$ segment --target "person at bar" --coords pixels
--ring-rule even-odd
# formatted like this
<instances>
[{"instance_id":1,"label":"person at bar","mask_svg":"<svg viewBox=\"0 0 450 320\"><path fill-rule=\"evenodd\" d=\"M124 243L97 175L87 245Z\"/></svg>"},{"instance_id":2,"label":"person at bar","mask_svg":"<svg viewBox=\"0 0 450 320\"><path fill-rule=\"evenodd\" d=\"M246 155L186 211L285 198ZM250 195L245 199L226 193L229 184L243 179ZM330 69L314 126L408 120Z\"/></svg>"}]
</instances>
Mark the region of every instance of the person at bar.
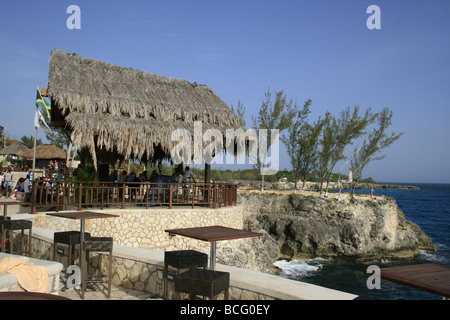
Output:
<instances>
[{"instance_id":1,"label":"person at bar","mask_svg":"<svg viewBox=\"0 0 450 320\"><path fill-rule=\"evenodd\" d=\"M184 185L183 186L183 199L188 200L190 191L189 189L192 188L192 182L196 183L195 176L190 170L190 169L187 165L185 171L183 171L182 176L182 183L186 184Z\"/></svg>"}]
</instances>

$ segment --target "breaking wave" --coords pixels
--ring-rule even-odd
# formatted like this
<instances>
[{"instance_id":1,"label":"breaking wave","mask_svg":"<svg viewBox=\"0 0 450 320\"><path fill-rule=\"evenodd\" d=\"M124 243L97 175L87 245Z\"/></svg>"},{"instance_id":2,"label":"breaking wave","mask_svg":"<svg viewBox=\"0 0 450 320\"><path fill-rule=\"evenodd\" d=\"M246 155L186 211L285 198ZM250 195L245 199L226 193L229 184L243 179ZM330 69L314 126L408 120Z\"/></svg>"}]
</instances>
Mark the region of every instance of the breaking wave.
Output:
<instances>
[{"instance_id":1,"label":"breaking wave","mask_svg":"<svg viewBox=\"0 0 450 320\"><path fill-rule=\"evenodd\" d=\"M327 260L320 258L314 258L316 259L311 259L303 261L294 260L290 261L284 260L278 260L273 264L280 269L280 276L296 279L310 276L318 272L322 269L324 264Z\"/></svg>"}]
</instances>

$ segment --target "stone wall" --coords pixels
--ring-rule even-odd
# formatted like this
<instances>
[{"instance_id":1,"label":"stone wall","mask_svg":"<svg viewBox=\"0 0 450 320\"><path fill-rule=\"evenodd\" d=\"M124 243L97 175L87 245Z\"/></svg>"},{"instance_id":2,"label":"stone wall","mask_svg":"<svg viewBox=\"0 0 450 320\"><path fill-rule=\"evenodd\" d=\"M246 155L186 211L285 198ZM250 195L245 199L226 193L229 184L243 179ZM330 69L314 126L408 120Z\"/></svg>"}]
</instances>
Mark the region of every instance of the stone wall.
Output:
<instances>
[{"instance_id":1,"label":"stone wall","mask_svg":"<svg viewBox=\"0 0 450 320\"><path fill-rule=\"evenodd\" d=\"M119 245L114 246L112 269L112 283L130 289L151 293L162 298L164 293L163 268L164 270L163 251L156 251L148 249L134 249ZM36 229L33 235L33 257L46 260L53 260L53 248L52 239L53 231ZM271 300L279 298L263 292L265 290L251 290L240 285L233 286L231 283L230 290L230 299L262 300ZM108 255L101 253L91 253L89 269L89 274L103 275L107 274L108 260ZM63 251L61 254L57 252L56 261L63 263L64 269L67 267L68 246L59 246ZM168 280L168 295L169 299L174 299L174 287L173 280ZM16 233L15 241L20 242L21 238L20 233ZM66 279L65 270L61 275L62 279ZM76 258L75 263L78 264L78 251L76 251ZM171 269L170 274L174 275L174 270ZM217 299L223 299L222 293ZM28 236L27 231L25 235L27 241Z\"/></svg>"},{"instance_id":2,"label":"stone wall","mask_svg":"<svg viewBox=\"0 0 450 320\"><path fill-rule=\"evenodd\" d=\"M168 246L184 246L190 243L198 243L198 241L183 237L175 237L171 238L164 230L169 229L219 225L241 229L243 228L243 208L240 206L231 206L218 209L204 208L185 209L180 208L166 209L153 208L149 209L111 209L99 211L100 212L121 215L117 218L91 219L85 220L85 228L86 232L90 232L92 236L113 236L115 244L119 244L131 247L150 248L154 249L159 248L165 248ZM50 216L41 213L36 216L33 222L33 226L46 229L63 231L80 230L80 221Z\"/></svg>"},{"instance_id":3,"label":"stone wall","mask_svg":"<svg viewBox=\"0 0 450 320\"><path fill-rule=\"evenodd\" d=\"M104 213L119 214L118 218L86 220L86 231L95 236L114 236L113 265L113 284L144 291L162 297L164 288L162 276L164 265L164 250L195 249L209 254L209 243L177 236L173 237L168 236L165 229L199 226L222 225L241 229L247 226L242 205L218 209L200 208L175 208L170 210L161 208L125 210L115 209L103 210ZM263 237L217 242L217 267L219 271L229 272L231 276L231 299L354 299L355 295L278 277L269 273L273 262L278 258L278 248L275 241L267 233ZM80 230L80 221L48 216L43 213L29 216L33 221L33 257L53 261L53 235L55 231ZM105 274L107 266L107 254L92 253L89 268L97 274ZM67 246L61 246L63 253L57 253L56 260L67 266ZM173 297L173 281L169 281L169 297ZM20 232L15 232L14 241L18 244L21 240ZM29 232L25 231L25 246ZM75 263L78 264L78 250ZM255 228L254 231L266 233ZM62 279L66 276L61 274Z\"/></svg>"},{"instance_id":4,"label":"stone wall","mask_svg":"<svg viewBox=\"0 0 450 320\"><path fill-rule=\"evenodd\" d=\"M193 249L209 254L209 243L180 236L169 236L164 230L171 229L204 226L219 225L240 229L244 229L243 206L234 206L217 209L205 208L184 208L162 209L157 208L145 209L113 209L103 210L99 212L119 215L121 217L85 220L85 231L94 236L114 236L114 247L123 246L130 248L156 249L160 251ZM141 261L137 258L129 258L118 256L115 249L113 261L113 283L128 288L145 291L161 296L163 291L163 285L161 277L163 261L159 263L152 263ZM235 259L235 265L258 269L259 261L247 251L254 246L255 242L262 241L257 239L250 239L246 240L222 241L217 244L218 251L217 262L227 260L232 263ZM48 216L44 212L35 216L33 220L33 227L60 231L79 230L81 221ZM43 259L53 260L51 238L50 243L34 238L34 244L36 255ZM101 254L92 254L94 258L90 260L90 268L97 274L106 274L107 255ZM260 293L245 293L235 287L232 291L235 297L242 296L260 298ZM65 251L61 254L57 253L57 260L67 266L67 247L60 246ZM169 294L173 295L173 282L169 282ZM267 269L271 268L272 261L267 262ZM236 254L242 258L236 260ZM242 250L247 250L244 256ZM230 256L230 252L236 253Z\"/></svg>"}]
</instances>

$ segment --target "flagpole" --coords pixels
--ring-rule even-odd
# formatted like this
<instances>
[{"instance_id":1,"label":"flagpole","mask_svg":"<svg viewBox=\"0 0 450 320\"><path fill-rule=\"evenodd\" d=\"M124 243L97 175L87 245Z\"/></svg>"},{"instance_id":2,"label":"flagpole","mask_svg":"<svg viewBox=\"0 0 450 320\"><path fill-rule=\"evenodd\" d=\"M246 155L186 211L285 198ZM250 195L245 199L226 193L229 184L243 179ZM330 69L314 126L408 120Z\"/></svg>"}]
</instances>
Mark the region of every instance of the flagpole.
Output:
<instances>
[{"instance_id":1,"label":"flagpole","mask_svg":"<svg viewBox=\"0 0 450 320\"><path fill-rule=\"evenodd\" d=\"M49 112L49 108L41 95L40 88L40 83L37 88L36 105L34 124L35 130L34 137L34 141L33 164L33 170L32 168L33 179L35 179L36 161L36 157L37 135L37 130L38 128L42 128L45 132L51 133L52 131L48 125L47 124L40 111L39 112L39 107L42 105L45 109L49 117L50 117ZM42 122L42 124L39 123Z\"/></svg>"},{"instance_id":2,"label":"flagpole","mask_svg":"<svg viewBox=\"0 0 450 320\"><path fill-rule=\"evenodd\" d=\"M35 129L34 134L34 143L33 160L33 164L31 181L35 180L35 176L36 158L36 147L37 131L36 118L38 110L38 105L36 104L35 103L36 107L34 125ZM40 87L40 85L39 84L38 87L38 91Z\"/></svg>"},{"instance_id":3,"label":"flagpole","mask_svg":"<svg viewBox=\"0 0 450 320\"><path fill-rule=\"evenodd\" d=\"M36 139L37 133L37 129L35 126L34 139L34 148L33 163L32 176L32 180L36 179L35 178L35 174L36 160Z\"/></svg>"}]
</instances>

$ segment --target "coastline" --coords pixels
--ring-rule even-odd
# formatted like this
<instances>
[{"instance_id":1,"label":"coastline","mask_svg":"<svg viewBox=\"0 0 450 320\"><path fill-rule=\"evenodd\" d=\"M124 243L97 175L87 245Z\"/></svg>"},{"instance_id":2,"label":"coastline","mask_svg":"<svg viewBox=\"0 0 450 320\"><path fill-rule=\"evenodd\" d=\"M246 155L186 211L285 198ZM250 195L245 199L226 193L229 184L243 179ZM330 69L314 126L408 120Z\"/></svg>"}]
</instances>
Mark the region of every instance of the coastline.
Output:
<instances>
[{"instance_id":1,"label":"coastline","mask_svg":"<svg viewBox=\"0 0 450 320\"><path fill-rule=\"evenodd\" d=\"M364 261L376 259L402 259L417 256L419 249L434 250L436 246L429 237L415 224L411 221L407 220L394 199L376 196L372 198L366 195L357 195L353 198L344 195L339 202L337 193L329 193L328 196L320 197L318 192L304 191L295 194L292 190L266 190L265 194L252 190L240 190L241 202L244 206L247 220L251 222L255 229L261 229L270 234L278 249L278 259L297 260L304 260L319 257L333 260L354 261Z\"/></svg>"},{"instance_id":2,"label":"coastline","mask_svg":"<svg viewBox=\"0 0 450 320\"><path fill-rule=\"evenodd\" d=\"M420 190L419 186L412 184L388 183L357 183L355 190L356 189L381 189L404 190ZM268 182L266 181L264 184L264 190L295 190L295 183L293 182L282 181ZM233 180L229 182L236 185L240 188L261 188L261 180ZM319 191L319 184L316 182L307 181L305 184L305 188L304 191ZM352 189L353 187L352 183L348 182L341 182L342 189ZM329 182L329 190L338 190L339 188L337 182ZM298 181L296 190L302 190L302 182Z\"/></svg>"},{"instance_id":3,"label":"coastline","mask_svg":"<svg viewBox=\"0 0 450 320\"><path fill-rule=\"evenodd\" d=\"M401 184L383 183L378 183L374 184L368 183L358 183L355 189L378 189L407 190L420 190L420 187L415 185L405 184L406 185ZM343 183L343 189L351 189L353 184L349 183Z\"/></svg>"},{"instance_id":4,"label":"coastline","mask_svg":"<svg viewBox=\"0 0 450 320\"><path fill-rule=\"evenodd\" d=\"M332 288L350 291L358 294L374 296L375 298L393 300L441 300L442 297L385 281L383 282L380 290L369 290L365 285L367 278L361 275L361 270L365 270L368 266L373 264L383 268L425 263L432 263L448 265L450 260L450 245L448 235L449 219L450 183L417 183L420 188L420 191L410 190L389 190L374 192L383 194L390 199L394 199L409 221L416 223L437 246L435 250L419 250L419 255L412 258L402 259L375 259L367 262L331 261L324 258L318 258L299 261L283 261L279 263L283 268L281 276L318 285L326 285ZM363 194L358 192L358 196L368 196L370 190L362 190ZM416 183L407 183L414 186Z\"/></svg>"}]
</instances>

